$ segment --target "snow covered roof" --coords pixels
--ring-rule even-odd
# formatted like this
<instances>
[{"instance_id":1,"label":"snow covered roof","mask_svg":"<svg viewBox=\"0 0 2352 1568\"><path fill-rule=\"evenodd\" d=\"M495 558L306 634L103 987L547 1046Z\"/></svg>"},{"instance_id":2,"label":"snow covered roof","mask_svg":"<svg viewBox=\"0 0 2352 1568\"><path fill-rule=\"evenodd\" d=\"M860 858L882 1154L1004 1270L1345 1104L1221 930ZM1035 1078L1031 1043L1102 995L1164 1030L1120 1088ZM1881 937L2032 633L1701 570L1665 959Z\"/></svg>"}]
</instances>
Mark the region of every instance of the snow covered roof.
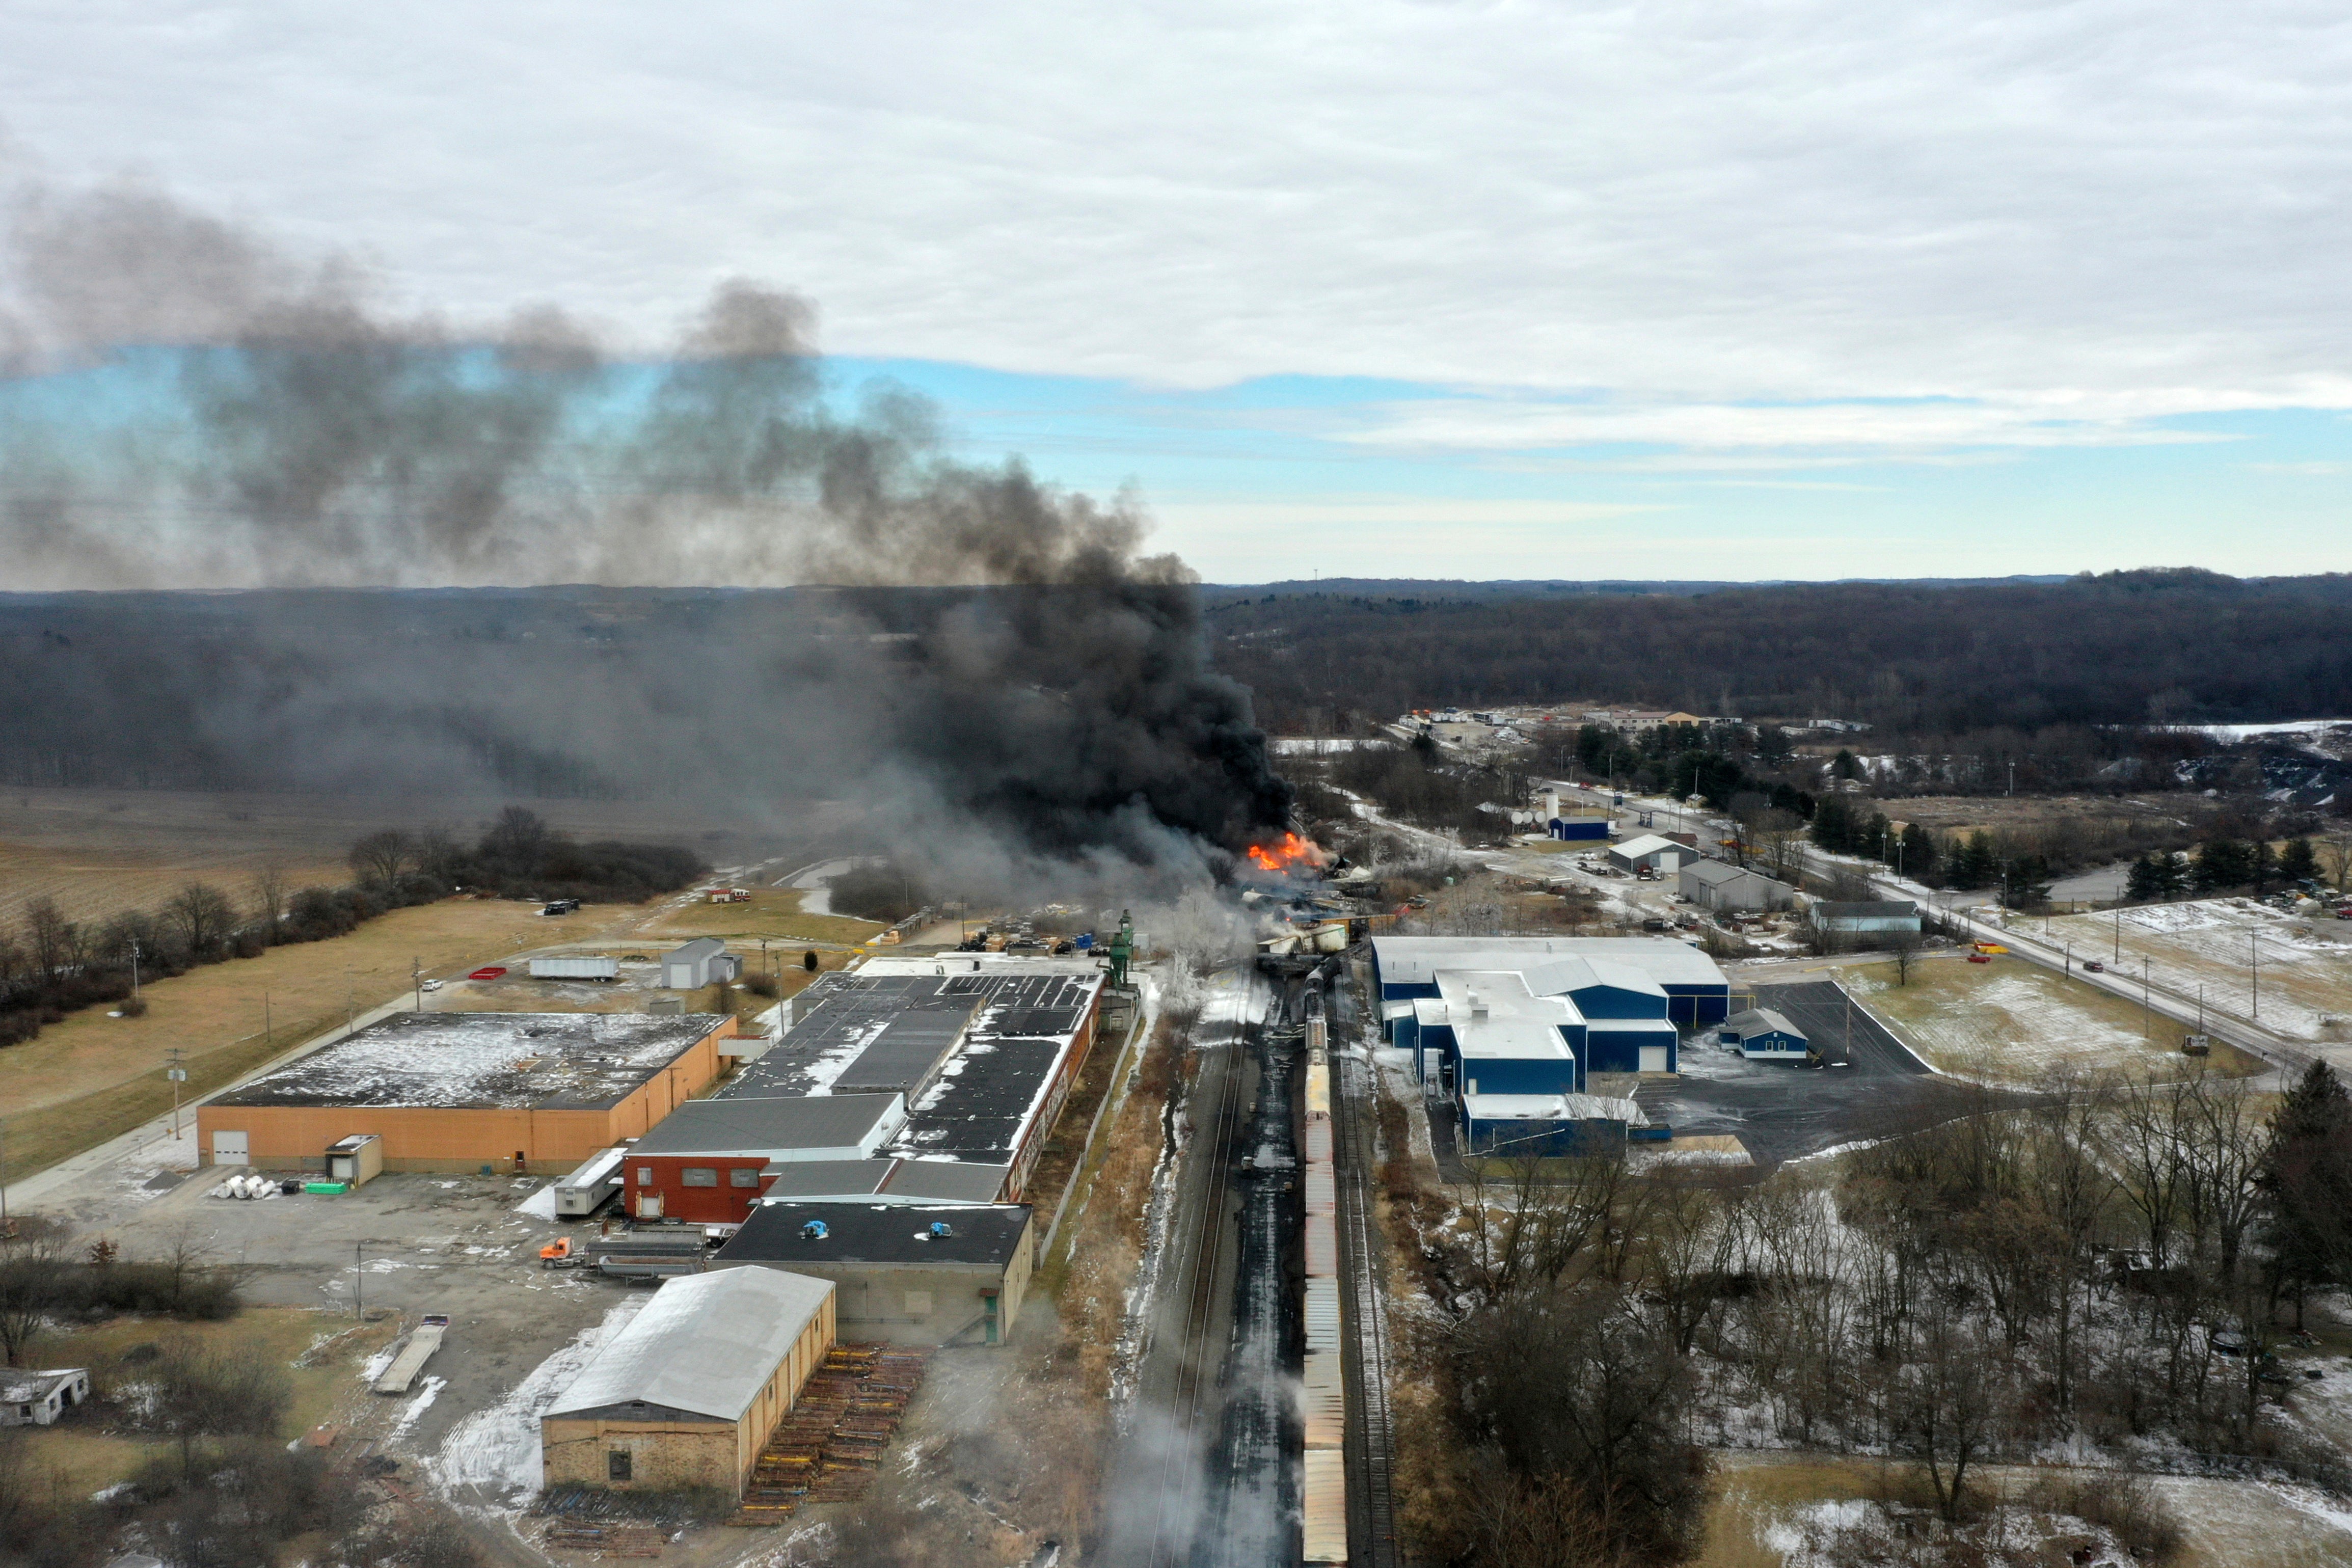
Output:
<instances>
[{"instance_id":1,"label":"snow covered roof","mask_svg":"<svg viewBox=\"0 0 2352 1568\"><path fill-rule=\"evenodd\" d=\"M1452 1026L1457 1049L1465 1060L1573 1059L1573 1052L1559 1029L1584 1022L1575 1007L1563 997L1533 995L1521 973L1508 970L1482 971L1448 969L1436 974L1441 997L1423 1000L1422 1021Z\"/></svg>"},{"instance_id":2,"label":"snow covered roof","mask_svg":"<svg viewBox=\"0 0 2352 1568\"><path fill-rule=\"evenodd\" d=\"M1633 1100L1585 1094L1524 1095L1487 1094L1463 1096L1465 1115L1475 1121L1577 1121L1598 1120L1622 1121L1630 1126L1647 1126L1647 1118Z\"/></svg>"},{"instance_id":3,"label":"snow covered roof","mask_svg":"<svg viewBox=\"0 0 2352 1568\"><path fill-rule=\"evenodd\" d=\"M1744 877L1758 876L1761 874L1726 862L1702 859L1682 867L1682 875L1694 878L1708 885L1723 885Z\"/></svg>"},{"instance_id":4,"label":"snow covered roof","mask_svg":"<svg viewBox=\"0 0 2352 1568\"><path fill-rule=\"evenodd\" d=\"M351 1106L468 1109L606 1109L621 1100L703 1039L733 1024L730 1015L662 1016L618 1013L404 1012L395 1014L245 1084L215 1102L226 1106Z\"/></svg>"},{"instance_id":5,"label":"snow covered roof","mask_svg":"<svg viewBox=\"0 0 2352 1568\"><path fill-rule=\"evenodd\" d=\"M1777 1010L1767 1008L1751 1008L1731 1016L1724 1022L1723 1029L1742 1038L1769 1032L1778 1032L1790 1036L1800 1040L1805 1040L1807 1037Z\"/></svg>"},{"instance_id":6,"label":"snow covered roof","mask_svg":"<svg viewBox=\"0 0 2352 1568\"><path fill-rule=\"evenodd\" d=\"M1553 981L1542 966L1547 959L1597 959L1628 966L1663 985L1727 986L1723 972L1702 952L1679 941L1654 938L1476 938L1381 936L1371 942L1381 984L1432 984L1439 969L1508 969L1524 973L1539 994L1552 992Z\"/></svg>"},{"instance_id":7,"label":"snow covered roof","mask_svg":"<svg viewBox=\"0 0 2352 1568\"><path fill-rule=\"evenodd\" d=\"M1675 841L1654 835L1644 835L1613 846L1610 852L1613 855L1633 858L1638 858L1665 850L1696 854L1689 847Z\"/></svg>"},{"instance_id":8,"label":"snow covered roof","mask_svg":"<svg viewBox=\"0 0 2352 1568\"><path fill-rule=\"evenodd\" d=\"M851 1263L1005 1266L1025 1242L1033 1209L1020 1205L913 1205L845 1202L768 1204L754 1209L742 1226L713 1258L719 1269L758 1274L803 1263L816 1266ZM805 1228L811 1219L824 1222L824 1235L812 1237ZM946 1226L946 1235L933 1234L934 1224ZM764 1267L730 1268L746 1263Z\"/></svg>"},{"instance_id":9,"label":"snow covered roof","mask_svg":"<svg viewBox=\"0 0 2352 1568\"><path fill-rule=\"evenodd\" d=\"M723 1422L740 1419L835 1291L831 1281L770 1269L725 1269L673 1279L662 1285L643 1310L592 1360L541 1418L553 1420L618 1412L658 1420L662 1411Z\"/></svg>"}]
</instances>

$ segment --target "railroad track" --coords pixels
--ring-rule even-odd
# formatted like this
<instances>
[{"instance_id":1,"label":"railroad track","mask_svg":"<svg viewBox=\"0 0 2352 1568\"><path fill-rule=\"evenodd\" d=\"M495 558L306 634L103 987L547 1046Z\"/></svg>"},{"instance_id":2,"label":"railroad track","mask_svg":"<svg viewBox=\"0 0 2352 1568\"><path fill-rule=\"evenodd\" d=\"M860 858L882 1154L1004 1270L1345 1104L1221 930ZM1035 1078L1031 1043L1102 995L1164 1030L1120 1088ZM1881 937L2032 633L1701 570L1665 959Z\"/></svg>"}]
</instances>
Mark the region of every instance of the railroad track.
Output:
<instances>
[{"instance_id":1,"label":"railroad track","mask_svg":"<svg viewBox=\"0 0 2352 1568\"><path fill-rule=\"evenodd\" d=\"M1169 1406L1172 1429L1160 1463L1159 1496L1146 1568L1177 1568L1190 1558L1202 1478L1204 1446L1200 1434L1202 1414L1223 1358L1208 1342L1219 1309L1218 1264L1223 1249L1234 1135L1243 1115L1244 1046L1250 1028L1244 1025L1223 1049L1223 1077L1213 1114L1203 1129L1209 1138L1199 1152L1208 1160L1199 1209L1199 1226L1189 1254L1182 1339Z\"/></svg>"},{"instance_id":2,"label":"railroad track","mask_svg":"<svg viewBox=\"0 0 2352 1568\"><path fill-rule=\"evenodd\" d=\"M1368 1064L1348 1055L1334 1055L1338 1091L1331 1096L1334 1135L1336 1205L1353 1373L1352 1442L1348 1452L1349 1491L1360 1499L1367 1538L1349 1552L1353 1563L1377 1568L1402 1568L1404 1561L1397 1542L1392 1482L1393 1427L1388 1394L1390 1339L1385 1300L1377 1262L1384 1243L1376 1227L1372 1183L1378 1162L1375 1119L1366 1114L1377 1091Z\"/></svg>"}]
</instances>

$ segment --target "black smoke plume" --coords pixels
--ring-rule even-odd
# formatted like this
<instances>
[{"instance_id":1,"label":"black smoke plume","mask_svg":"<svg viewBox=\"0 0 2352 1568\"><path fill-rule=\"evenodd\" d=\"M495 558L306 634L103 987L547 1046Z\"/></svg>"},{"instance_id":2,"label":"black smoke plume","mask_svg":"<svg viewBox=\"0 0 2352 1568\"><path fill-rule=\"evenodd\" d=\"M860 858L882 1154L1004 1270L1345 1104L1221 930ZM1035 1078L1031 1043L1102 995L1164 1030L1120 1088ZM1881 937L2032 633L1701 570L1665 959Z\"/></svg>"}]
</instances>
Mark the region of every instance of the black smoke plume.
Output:
<instances>
[{"instance_id":1,"label":"black smoke plume","mask_svg":"<svg viewBox=\"0 0 2352 1568\"><path fill-rule=\"evenodd\" d=\"M442 793L474 787L754 803L832 798L860 802L883 837L964 879L1026 879L1042 863L1190 870L1284 824L1289 805L1240 687L1210 670L1192 576L1174 556L1143 554L1144 519L1131 497L1103 503L1041 483L1018 463L980 468L949 458L928 405L887 388L838 412L801 300L744 280L724 283L660 359L616 359L560 310L530 310L490 330L387 310L352 264L305 264L150 190L19 199L0 332L17 375L0 389L0 777L19 783Z\"/></svg>"}]
</instances>

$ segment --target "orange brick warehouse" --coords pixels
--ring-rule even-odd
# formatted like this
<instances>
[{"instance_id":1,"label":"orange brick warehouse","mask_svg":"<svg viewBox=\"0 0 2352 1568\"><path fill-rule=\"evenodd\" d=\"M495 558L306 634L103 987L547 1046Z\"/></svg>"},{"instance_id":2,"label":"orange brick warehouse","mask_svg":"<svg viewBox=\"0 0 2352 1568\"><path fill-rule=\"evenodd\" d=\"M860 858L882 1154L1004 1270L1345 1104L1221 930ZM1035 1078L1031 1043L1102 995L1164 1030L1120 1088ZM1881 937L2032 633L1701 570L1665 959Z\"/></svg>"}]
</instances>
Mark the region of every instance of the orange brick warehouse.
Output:
<instances>
[{"instance_id":1,"label":"orange brick warehouse","mask_svg":"<svg viewBox=\"0 0 2352 1568\"><path fill-rule=\"evenodd\" d=\"M205 1162L287 1171L323 1169L326 1148L346 1136L373 1133L382 1139L387 1171L557 1170L568 1168L621 1139L639 1137L720 1076L720 1043L736 1036L735 1019L728 1015L411 1013L394 1015L200 1107L196 1122Z\"/></svg>"}]
</instances>

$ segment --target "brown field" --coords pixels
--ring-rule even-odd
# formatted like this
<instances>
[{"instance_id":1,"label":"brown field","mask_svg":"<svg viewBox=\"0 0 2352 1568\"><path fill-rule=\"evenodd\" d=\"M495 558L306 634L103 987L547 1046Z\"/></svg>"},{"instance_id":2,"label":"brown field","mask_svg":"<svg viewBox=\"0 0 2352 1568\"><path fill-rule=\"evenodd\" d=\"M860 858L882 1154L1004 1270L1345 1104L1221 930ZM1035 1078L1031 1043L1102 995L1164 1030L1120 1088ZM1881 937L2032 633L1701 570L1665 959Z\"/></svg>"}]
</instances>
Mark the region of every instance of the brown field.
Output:
<instances>
[{"instance_id":1,"label":"brown field","mask_svg":"<svg viewBox=\"0 0 2352 1568\"><path fill-rule=\"evenodd\" d=\"M145 986L148 1014L137 1019L110 1017L103 1008L90 1008L45 1028L36 1040L6 1049L0 1079L0 1127L5 1130L9 1173L20 1177L131 1129L169 1110L172 1089L162 1074L169 1047L186 1052L190 1098L222 1087L299 1043L399 995L408 986L413 961L426 977L454 975L551 941L556 933L528 905L509 901L456 900L387 913L341 939L271 949L260 957L205 966ZM567 938L644 920L648 910L628 906L591 907L561 924Z\"/></svg>"},{"instance_id":2,"label":"brown field","mask_svg":"<svg viewBox=\"0 0 2352 1568\"><path fill-rule=\"evenodd\" d=\"M2066 823L2124 823L2131 821L2174 826L2198 824L2219 809L2216 803L2189 794L2168 794L2129 798L2071 795L2040 796L1924 796L1885 799L1867 803L1895 820L1917 823L1936 832L2009 831Z\"/></svg>"},{"instance_id":3,"label":"brown field","mask_svg":"<svg viewBox=\"0 0 2352 1568\"><path fill-rule=\"evenodd\" d=\"M719 936L736 949L748 952L747 970L756 964L757 948L761 938L772 942L812 942L850 946L867 941L886 929L882 923L844 916L803 913L803 891L789 889L756 888L749 902L720 904L698 901L664 906L658 916L641 928L650 936L656 933L683 941L702 936Z\"/></svg>"},{"instance_id":4,"label":"brown field","mask_svg":"<svg viewBox=\"0 0 2352 1568\"><path fill-rule=\"evenodd\" d=\"M354 838L381 828L440 826L465 839L478 834L504 805L519 803L537 812L561 831L583 838L614 837L684 845L718 865L745 864L785 854L798 846L806 825L798 821L755 827L670 803L449 797L417 802L318 795L21 788L0 790L0 923L11 922L25 901L48 895L73 919L99 919L128 908L152 906L190 879L208 879L244 902L248 878L265 864L280 863L294 884L348 881L345 854Z\"/></svg>"},{"instance_id":5,"label":"brown field","mask_svg":"<svg viewBox=\"0 0 2352 1568\"><path fill-rule=\"evenodd\" d=\"M248 1308L224 1322L183 1322L127 1317L45 1335L34 1345L34 1358L41 1366L88 1366L97 1394L123 1379L122 1352L141 1344L179 1340L254 1352L287 1370L294 1397L279 1435L289 1438L303 1433L366 1398L356 1367L399 1331L394 1320L370 1323L331 1345L320 1343L355 1327L351 1320L300 1308ZM152 1457L177 1458L176 1447L166 1437L103 1430L110 1412L99 1405L55 1427L11 1431L8 1439L23 1444L34 1474L61 1473L66 1489L80 1497L131 1477Z\"/></svg>"}]
</instances>

